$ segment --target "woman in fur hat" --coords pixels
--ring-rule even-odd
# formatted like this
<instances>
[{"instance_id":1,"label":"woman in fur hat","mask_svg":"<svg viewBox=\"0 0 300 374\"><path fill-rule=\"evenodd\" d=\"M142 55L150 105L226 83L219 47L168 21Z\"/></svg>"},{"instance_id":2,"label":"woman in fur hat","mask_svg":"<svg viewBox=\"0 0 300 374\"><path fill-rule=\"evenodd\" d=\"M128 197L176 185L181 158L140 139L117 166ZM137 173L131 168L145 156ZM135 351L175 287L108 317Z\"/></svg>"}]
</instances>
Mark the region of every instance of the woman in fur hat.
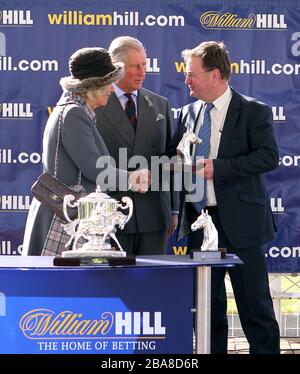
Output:
<instances>
[{"instance_id":1,"label":"woman in fur hat","mask_svg":"<svg viewBox=\"0 0 300 374\"><path fill-rule=\"evenodd\" d=\"M60 84L63 89L63 93L56 107L50 116L45 128L43 139L43 169L56 177L62 182L68 186L76 185L81 177L81 183L87 193L95 191L96 183L100 185L102 190L113 190L123 188L128 189L129 184L135 190L142 193L148 189L149 179L149 174L148 170L135 171L129 175L126 171L116 169L112 166L99 161L101 156L109 156L107 148L95 125L95 108L106 105L109 96L113 91L112 84L122 78L124 71L123 63L112 63L108 52L102 48L82 48L75 52L69 59L70 76L61 79ZM36 255L45 254L43 249L54 214L52 211L33 198L27 219L24 237L22 255ZM108 178L99 177L102 172L107 174ZM143 181L138 185L136 181Z\"/></svg>"}]
</instances>

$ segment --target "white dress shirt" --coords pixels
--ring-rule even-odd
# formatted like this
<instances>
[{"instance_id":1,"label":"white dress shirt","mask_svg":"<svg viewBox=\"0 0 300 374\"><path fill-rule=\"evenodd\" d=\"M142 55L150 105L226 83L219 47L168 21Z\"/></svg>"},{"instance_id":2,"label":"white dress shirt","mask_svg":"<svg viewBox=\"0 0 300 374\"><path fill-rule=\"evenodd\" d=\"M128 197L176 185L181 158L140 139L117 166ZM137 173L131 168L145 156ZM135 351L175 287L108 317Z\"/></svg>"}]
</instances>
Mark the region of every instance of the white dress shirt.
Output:
<instances>
[{"instance_id":1,"label":"white dress shirt","mask_svg":"<svg viewBox=\"0 0 300 374\"><path fill-rule=\"evenodd\" d=\"M211 129L210 146L209 159L216 159L218 154L219 146L227 112L232 97L232 93L229 85L226 90L220 97L213 101L214 107L210 110L211 120ZM214 189L213 180L207 180L207 206L216 206L217 204ZM195 133L198 134L202 123L203 123L204 111L205 104L203 101L201 112L195 129ZM193 156L195 152L195 145L193 148Z\"/></svg>"},{"instance_id":2,"label":"white dress shirt","mask_svg":"<svg viewBox=\"0 0 300 374\"><path fill-rule=\"evenodd\" d=\"M128 93L121 89L115 84L113 84L115 94L119 100L124 110L125 110L126 102L127 104L128 98L123 94ZM138 91L136 90L132 92L131 92L133 100L135 104L136 112L136 117L137 115L137 97Z\"/></svg>"}]
</instances>

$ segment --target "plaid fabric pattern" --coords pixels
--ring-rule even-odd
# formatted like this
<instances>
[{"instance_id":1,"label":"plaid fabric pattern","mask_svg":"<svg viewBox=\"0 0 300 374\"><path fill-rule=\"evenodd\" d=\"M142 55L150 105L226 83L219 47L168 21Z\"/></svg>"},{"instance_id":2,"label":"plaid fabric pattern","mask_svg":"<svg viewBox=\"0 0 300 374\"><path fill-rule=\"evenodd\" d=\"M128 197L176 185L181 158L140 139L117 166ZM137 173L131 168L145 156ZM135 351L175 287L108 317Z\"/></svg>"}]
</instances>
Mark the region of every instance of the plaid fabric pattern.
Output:
<instances>
[{"instance_id":1,"label":"plaid fabric pattern","mask_svg":"<svg viewBox=\"0 0 300 374\"><path fill-rule=\"evenodd\" d=\"M95 113L80 95L76 94L73 91L69 90L71 91L66 91L64 94L64 96L72 101L76 102L77 104L81 105L88 115L94 124L96 124L96 115Z\"/></svg>"},{"instance_id":2,"label":"plaid fabric pattern","mask_svg":"<svg viewBox=\"0 0 300 374\"><path fill-rule=\"evenodd\" d=\"M63 226L68 222L62 219L55 214L52 220L43 249L41 255L44 256L53 256L61 254L63 251L72 250L72 242L67 248L66 245L69 240L70 236L64 231ZM77 246L80 248L86 241L85 239L81 238L77 241Z\"/></svg>"},{"instance_id":3,"label":"plaid fabric pattern","mask_svg":"<svg viewBox=\"0 0 300 374\"><path fill-rule=\"evenodd\" d=\"M44 256L54 256L61 253L66 250L71 249L64 247L70 238L68 234L63 231L63 225L67 223L67 221L62 219L55 214L54 215L44 245L41 255Z\"/></svg>"},{"instance_id":4,"label":"plaid fabric pattern","mask_svg":"<svg viewBox=\"0 0 300 374\"><path fill-rule=\"evenodd\" d=\"M71 236L64 231L64 227L68 222L54 214L42 251L41 256L54 256L60 254L64 251L72 249L72 243L67 247L65 247ZM79 192L83 195L82 196L86 195L86 192L83 186L79 185L71 186L74 191ZM78 241L78 246L83 244L87 241L81 237Z\"/></svg>"}]
</instances>

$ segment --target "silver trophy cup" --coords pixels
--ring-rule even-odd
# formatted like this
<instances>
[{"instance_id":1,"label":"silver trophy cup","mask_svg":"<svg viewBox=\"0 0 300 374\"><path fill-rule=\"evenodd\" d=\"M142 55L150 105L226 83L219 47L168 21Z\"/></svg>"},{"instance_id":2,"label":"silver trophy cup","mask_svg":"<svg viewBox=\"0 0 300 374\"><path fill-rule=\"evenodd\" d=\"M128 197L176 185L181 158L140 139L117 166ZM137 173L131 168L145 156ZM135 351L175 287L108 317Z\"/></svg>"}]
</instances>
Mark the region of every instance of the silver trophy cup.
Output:
<instances>
[{"instance_id":1,"label":"silver trophy cup","mask_svg":"<svg viewBox=\"0 0 300 374\"><path fill-rule=\"evenodd\" d=\"M66 246L69 246L73 240L72 250L62 252L62 257L126 257L126 251L125 253L115 235L117 228L122 229L132 216L133 210L133 203L130 197L123 197L121 203L102 192L99 185L95 192L91 193L75 202L73 195L66 195L64 198L64 214L68 223L64 225L64 229L69 236L70 234L70 239ZM78 218L73 221L69 218L67 211L67 207L73 208L78 207ZM118 248L113 248L110 243L110 237L114 240ZM85 238L86 242L80 247L78 241ZM128 208L128 215L125 214L118 209L124 210Z\"/></svg>"}]
</instances>

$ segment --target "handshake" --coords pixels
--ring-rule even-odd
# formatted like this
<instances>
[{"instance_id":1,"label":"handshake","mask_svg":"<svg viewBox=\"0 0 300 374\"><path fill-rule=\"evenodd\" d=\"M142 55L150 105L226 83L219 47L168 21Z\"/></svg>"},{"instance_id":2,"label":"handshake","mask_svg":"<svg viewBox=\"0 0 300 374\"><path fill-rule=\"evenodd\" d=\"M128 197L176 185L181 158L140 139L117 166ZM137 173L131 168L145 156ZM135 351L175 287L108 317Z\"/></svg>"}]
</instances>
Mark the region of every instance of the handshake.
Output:
<instances>
[{"instance_id":1,"label":"handshake","mask_svg":"<svg viewBox=\"0 0 300 374\"><path fill-rule=\"evenodd\" d=\"M130 189L131 189L136 192L143 193L147 192L148 191L151 184L151 174L149 170L147 169L140 169L142 170L137 170L130 172L129 173L129 179Z\"/></svg>"}]
</instances>

